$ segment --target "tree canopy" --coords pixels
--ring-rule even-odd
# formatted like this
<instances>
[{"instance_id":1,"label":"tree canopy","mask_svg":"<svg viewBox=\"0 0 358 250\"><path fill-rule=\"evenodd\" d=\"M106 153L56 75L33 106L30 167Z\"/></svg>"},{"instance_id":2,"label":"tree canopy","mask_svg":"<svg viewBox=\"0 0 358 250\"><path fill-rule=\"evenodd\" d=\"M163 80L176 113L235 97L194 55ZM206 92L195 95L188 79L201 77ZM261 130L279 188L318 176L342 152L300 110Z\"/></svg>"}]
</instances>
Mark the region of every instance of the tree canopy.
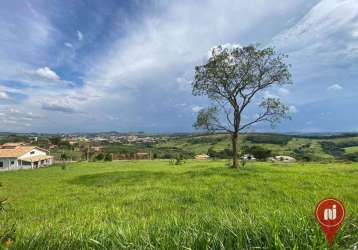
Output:
<instances>
[{"instance_id":1,"label":"tree canopy","mask_svg":"<svg viewBox=\"0 0 358 250\"><path fill-rule=\"evenodd\" d=\"M283 119L288 117L288 107L281 102L279 98L268 97L266 98L262 97L261 101L257 103L256 97L265 90L273 86L279 86L291 83L291 75L289 71L289 66L284 61L287 56L276 52L273 48L265 48L261 49L256 46L250 45L250 46L230 48L219 46L212 50L212 54L206 64L195 67L195 79L192 84L194 96L207 96L211 101L211 106L198 112L197 120L194 125L197 129L205 129L211 131L225 131L231 134L233 139L234 165L237 165L237 150L236 145L239 132L247 129L254 124L261 122L267 122L274 126ZM259 111L254 115L242 116L252 102ZM245 118L251 116L251 120Z\"/></svg>"}]
</instances>

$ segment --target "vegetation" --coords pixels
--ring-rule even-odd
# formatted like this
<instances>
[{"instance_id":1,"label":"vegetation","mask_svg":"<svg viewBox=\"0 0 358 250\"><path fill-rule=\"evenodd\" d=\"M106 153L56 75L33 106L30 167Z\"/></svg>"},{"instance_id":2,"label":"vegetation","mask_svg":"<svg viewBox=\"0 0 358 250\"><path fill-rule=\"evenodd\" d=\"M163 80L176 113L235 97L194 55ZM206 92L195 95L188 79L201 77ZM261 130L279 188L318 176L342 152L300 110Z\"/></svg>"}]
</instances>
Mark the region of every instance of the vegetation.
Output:
<instances>
[{"instance_id":1,"label":"vegetation","mask_svg":"<svg viewBox=\"0 0 358 250\"><path fill-rule=\"evenodd\" d=\"M219 46L213 49L211 56L206 64L195 67L195 79L193 83L193 95L206 96L212 101L212 106L206 109L203 109L198 112L197 120L194 126L199 129L205 129L211 131L223 131L231 135L233 164L232 167L237 168L239 163L238 160L239 147L238 142L240 133L254 124L262 122L268 122L273 126L282 119L287 118L288 107L281 103L280 98L264 98L260 104L255 108L259 109L257 116L249 120L244 115L248 108L257 102L253 101L255 97L259 96L262 92L273 86L278 86L291 83L291 75L288 68L284 61L286 56L278 53L272 48L259 49L257 46L236 47L231 49Z\"/></svg>"},{"instance_id":2,"label":"vegetation","mask_svg":"<svg viewBox=\"0 0 358 250\"><path fill-rule=\"evenodd\" d=\"M253 135L248 135L246 136L246 140L251 142L252 143L274 144L283 145L287 145L287 143L294 137L292 136L276 134L251 134Z\"/></svg>"},{"instance_id":3,"label":"vegetation","mask_svg":"<svg viewBox=\"0 0 358 250\"><path fill-rule=\"evenodd\" d=\"M109 161L115 157L122 154L134 159L136 153L141 152L150 153L152 159L176 159L179 153L186 159L192 159L198 154L207 154L213 158L218 159L228 159L233 157L230 134L221 133L212 133L210 134L180 134L168 136L166 135L159 137L158 142L153 144L133 144L111 143L102 142L92 145L87 142L81 142L71 145L68 143L61 143L59 137L53 136L48 136L38 137L37 141L30 142L26 139L28 143L46 148L45 142L50 143L57 143L57 147L50 149L50 154L54 156L55 161L87 161L104 160ZM288 155L294 157L298 160L307 162L332 161L351 161L358 162L358 138L355 134L313 135L295 135L264 133L241 133L238 139L242 148L239 155L244 154L245 149L257 146L271 152L271 156L282 155ZM2 137L2 143L14 141L20 141L26 137L22 135L17 136L12 134ZM99 146L100 150L96 151L90 146Z\"/></svg>"},{"instance_id":4,"label":"vegetation","mask_svg":"<svg viewBox=\"0 0 358 250\"><path fill-rule=\"evenodd\" d=\"M293 164L285 165L255 162L248 162L241 171L233 171L225 167L225 161L188 161L179 167L169 166L167 161L135 161L80 163L68 164L67 171L62 171L58 166L30 171L5 172L0 174L0 182L4 183L0 191L0 197L8 197L11 205L2 216L0 223L0 230L16 223L16 237L12 244L12 249L189 249L327 249L327 245L323 234L313 215L315 206L319 200L328 196L333 196L343 200L347 213L343 226L336 237L334 249L355 249L358 241L358 199L356 192L358 185L358 165L337 163L328 165L322 164Z\"/></svg>"},{"instance_id":5,"label":"vegetation","mask_svg":"<svg viewBox=\"0 0 358 250\"><path fill-rule=\"evenodd\" d=\"M261 160L266 160L267 158L272 156L272 154L271 150L265 148L260 146L255 145L250 147L249 146L243 147L243 154L249 154L253 155L256 159Z\"/></svg>"},{"instance_id":6,"label":"vegetation","mask_svg":"<svg viewBox=\"0 0 358 250\"><path fill-rule=\"evenodd\" d=\"M349 154L352 153L358 153L358 146L353 146L349 147L345 147L344 149L345 153Z\"/></svg>"}]
</instances>

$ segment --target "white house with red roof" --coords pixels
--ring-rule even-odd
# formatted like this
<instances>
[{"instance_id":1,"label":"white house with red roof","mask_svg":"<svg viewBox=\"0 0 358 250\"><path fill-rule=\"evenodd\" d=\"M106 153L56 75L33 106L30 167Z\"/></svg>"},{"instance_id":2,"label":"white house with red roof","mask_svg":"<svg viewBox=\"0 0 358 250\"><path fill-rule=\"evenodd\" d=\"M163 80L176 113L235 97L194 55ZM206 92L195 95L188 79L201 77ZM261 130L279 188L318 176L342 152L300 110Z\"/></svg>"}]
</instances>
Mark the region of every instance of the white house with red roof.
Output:
<instances>
[{"instance_id":1,"label":"white house with red roof","mask_svg":"<svg viewBox=\"0 0 358 250\"><path fill-rule=\"evenodd\" d=\"M48 154L50 153L46 150L35 146L28 146L21 143L7 143L0 146L0 171L5 171L23 169L32 169L51 165L53 162L53 157Z\"/></svg>"}]
</instances>

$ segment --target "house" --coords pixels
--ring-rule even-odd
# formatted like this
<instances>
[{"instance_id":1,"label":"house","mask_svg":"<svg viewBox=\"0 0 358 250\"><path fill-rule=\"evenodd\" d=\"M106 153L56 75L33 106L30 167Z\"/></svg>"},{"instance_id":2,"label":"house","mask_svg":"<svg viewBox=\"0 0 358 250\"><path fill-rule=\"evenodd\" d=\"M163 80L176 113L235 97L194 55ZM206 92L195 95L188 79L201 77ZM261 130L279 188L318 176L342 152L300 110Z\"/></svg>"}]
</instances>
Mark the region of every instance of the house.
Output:
<instances>
[{"instance_id":1,"label":"house","mask_svg":"<svg viewBox=\"0 0 358 250\"><path fill-rule=\"evenodd\" d=\"M50 165L53 163L53 157L49 155L47 150L34 146L27 146L20 143L8 143L0 146L0 171L4 171L22 169L30 169L37 168Z\"/></svg>"},{"instance_id":2,"label":"house","mask_svg":"<svg viewBox=\"0 0 358 250\"><path fill-rule=\"evenodd\" d=\"M197 160L207 160L211 157L209 155L205 154L198 154L200 155L196 155L195 158Z\"/></svg>"}]
</instances>

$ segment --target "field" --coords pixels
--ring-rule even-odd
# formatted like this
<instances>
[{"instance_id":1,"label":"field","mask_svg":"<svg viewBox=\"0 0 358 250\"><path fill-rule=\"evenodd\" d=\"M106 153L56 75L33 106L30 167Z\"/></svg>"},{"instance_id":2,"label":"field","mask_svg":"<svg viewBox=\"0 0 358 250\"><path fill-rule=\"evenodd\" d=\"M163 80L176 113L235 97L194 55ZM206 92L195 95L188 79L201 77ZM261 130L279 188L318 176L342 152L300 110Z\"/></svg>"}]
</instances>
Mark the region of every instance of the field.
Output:
<instances>
[{"instance_id":1,"label":"field","mask_svg":"<svg viewBox=\"0 0 358 250\"><path fill-rule=\"evenodd\" d=\"M354 146L352 147L348 147L344 148L346 153L357 153L358 151L358 146Z\"/></svg>"},{"instance_id":2,"label":"field","mask_svg":"<svg viewBox=\"0 0 358 250\"><path fill-rule=\"evenodd\" d=\"M358 245L358 164L350 164L336 163L332 164L302 163L284 165L267 163L248 163L243 169L235 170L226 167L227 161L188 161L181 166L169 165L167 161L134 161L82 163L74 163L63 169L59 166L42 169L0 173L0 199L8 197L8 203L1 213L0 228L0 235L14 224L17 231L11 236L15 239L11 249L209 249L326 249L326 243L323 235L315 221L314 214L315 205L320 200L327 197L337 197L344 202L347 212L345 223L336 238L334 249L356 249Z\"/></svg>"}]
</instances>

